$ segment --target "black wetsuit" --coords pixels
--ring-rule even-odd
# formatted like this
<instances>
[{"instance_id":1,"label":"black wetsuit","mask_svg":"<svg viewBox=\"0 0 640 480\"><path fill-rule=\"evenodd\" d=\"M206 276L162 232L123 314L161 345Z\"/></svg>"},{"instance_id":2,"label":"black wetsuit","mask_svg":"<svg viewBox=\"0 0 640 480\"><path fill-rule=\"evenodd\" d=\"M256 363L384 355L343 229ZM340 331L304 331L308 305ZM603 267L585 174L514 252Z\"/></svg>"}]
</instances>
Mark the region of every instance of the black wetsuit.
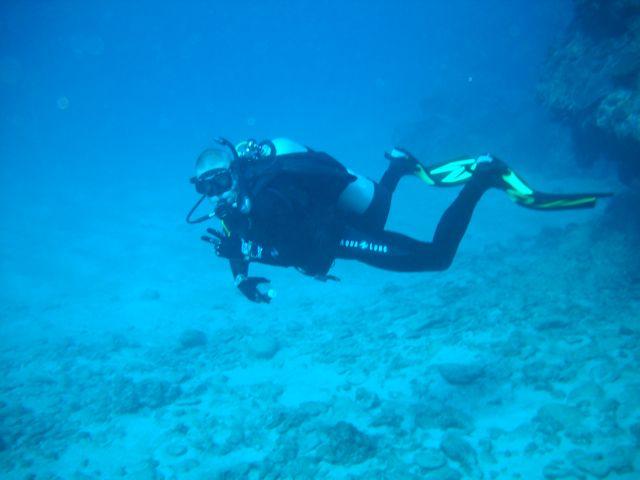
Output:
<instances>
[{"instance_id":1,"label":"black wetsuit","mask_svg":"<svg viewBox=\"0 0 640 480\"><path fill-rule=\"evenodd\" d=\"M480 178L469 181L443 215L438 225L432 242L424 242L384 229L389 212L393 193L405 172L392 165L375 186L373 201L362 215L347 214L338 209L338 199L342 191L356 179L338 162L324 153L310 151L276 157L275 163L263 165L248 173L244 188L253 205L247 215L231 209L220 216L231 233L230 237L240 252L229 257L234 278L247 275L249 263L254 262L280 266L293 266L307 274L322 278L327 274L335 259L357 260L373 266L392 271L409 272L444 270L450 266L477 203L488 187Z\"/></svg>"},{"instance_id":2,"label":"black wetsuit","mask_svg":"<svg viewBox=\"0 0 640 480\"><path fill-rule=\"evenodd\" d=\"M361 218L355 219L345 226L336 254L336 258L357 260L382 269L403 272L438 271L447 269L451 264L470 221L476 205L489 186L482 178L473 179L466 184L452 204L448 207L438 223L432 242L423 242L399 233L385 230L393 193L404 173L390 166L376 186L373 202Z\"/></svg>"}]
</instances>

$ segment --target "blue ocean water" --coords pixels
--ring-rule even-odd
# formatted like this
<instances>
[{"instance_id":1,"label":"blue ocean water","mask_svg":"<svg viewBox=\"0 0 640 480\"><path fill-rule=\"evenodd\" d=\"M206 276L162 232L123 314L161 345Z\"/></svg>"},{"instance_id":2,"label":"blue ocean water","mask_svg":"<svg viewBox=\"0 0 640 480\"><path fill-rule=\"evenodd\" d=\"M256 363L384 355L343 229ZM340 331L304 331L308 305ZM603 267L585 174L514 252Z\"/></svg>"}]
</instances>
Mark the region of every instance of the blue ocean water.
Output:
<instances>
[{"instance_id":1,"label":"blue ocean water","mask_svg":"<svg viewBox=\"0 0 640 480\"><path fill-rule=\"evenodd\" d=\"M175 479L378 478L393 479L524 478L638 478L640 435L638 349L640 343L637 235L624 227L630 211L600 205L591 211L541 212L518 208L503 192L491 191L481 201L452 268L444 272L399 274L338 260L333 271L341 282L318 282L293 270L254 265L251 272L269 278L278 294L269 305L251 304L237 292L227 264L198 239L206 227L186 225L183 218L198 197L189 181L197 155L220 135L231 139L288 137L330 154L353 170L377 180L388 165L382 153L400 144L428 163L493 151L536 186L549 191L625 191L607 162L578 170L568 130L540 105L536 90L549 49L573 21L570 0L516 1L228 1L154 2L4 1L0 7L0 189L3 216L0 233L0 473L9 479ZM415 179L405 179L394 197L389 227L427 241L458 190L430 188Z\"/></svg>"}]
</instances>

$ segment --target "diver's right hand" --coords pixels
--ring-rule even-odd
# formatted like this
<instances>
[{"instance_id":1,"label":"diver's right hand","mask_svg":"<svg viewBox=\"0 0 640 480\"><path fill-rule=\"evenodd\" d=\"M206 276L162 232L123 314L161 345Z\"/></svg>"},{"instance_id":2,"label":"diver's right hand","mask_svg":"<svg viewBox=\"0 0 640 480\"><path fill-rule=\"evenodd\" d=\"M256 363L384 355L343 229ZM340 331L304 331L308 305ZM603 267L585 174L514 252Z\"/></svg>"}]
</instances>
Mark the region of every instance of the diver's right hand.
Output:
<instances>
[{"instance_id":1,"label":"diver's right hand","mask_svg":"<svg viewBox=\"0 0 640 480\"><path fill-rule=\"evenodd\" d=\"M201 236L202 240L213 245L216 255L222 258L233 259L243 258L242 249L242 241L239 236L227 235L214 229L208 227L207 232L212 236Z\"/></svg>"},{"instance_id":2,"label":"diver's right hand","mask_svg":"<svg viewBox=\"0 0 640 480\"><path fill-rule=\"evenodd\" d=\"M258 287L259 285L271 283L269 279L262 277L247 277L243 275L238 275L235 280L236 285L246 298L256 303L270 303L272 298L268 290L267 293L263 293Z\"/></svg>"}]
</instances>

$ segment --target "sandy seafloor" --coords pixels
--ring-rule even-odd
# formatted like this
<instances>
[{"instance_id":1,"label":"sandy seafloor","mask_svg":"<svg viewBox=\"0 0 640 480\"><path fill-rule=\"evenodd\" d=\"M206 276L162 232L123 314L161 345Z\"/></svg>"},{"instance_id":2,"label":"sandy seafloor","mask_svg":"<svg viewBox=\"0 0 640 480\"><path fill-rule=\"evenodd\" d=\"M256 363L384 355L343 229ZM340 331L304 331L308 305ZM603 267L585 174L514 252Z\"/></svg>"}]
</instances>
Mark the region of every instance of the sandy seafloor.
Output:
<instances>
[{"instance_id":1,"label":"sandy seafloor","mask_svg":"<svg viewBox=\"0 0 640 480\"><path fill-rule=\"evenodd\" d=\"M91 198L90 207L80 208L84 198L70 195L55 208L44 203L28 203L5 219L12 227L3 236L0 350L0 473L5 479L180 479L339 478L446 479L471 478L548 479L640 478L640 306L637 237L602 206L595 211L546 215L517 208L497 192L483 201L454 266L445 273L394 275L356 264L338 263L335 271L341 283L319 283L291 271L255 270L270 277L279 293L271 306L255 306L236 294L227 268L198 242L200 230L181 224L182 206L139 196L128 198L128 208L113 208L112 201L132 190L123 190ZM435 205L422 220L396 214L396 228L420 224L411 232L427 238L451 194L424 193ZM57 208L78 208L76 220L62 221Z\"/></svg>"}]
</instances>

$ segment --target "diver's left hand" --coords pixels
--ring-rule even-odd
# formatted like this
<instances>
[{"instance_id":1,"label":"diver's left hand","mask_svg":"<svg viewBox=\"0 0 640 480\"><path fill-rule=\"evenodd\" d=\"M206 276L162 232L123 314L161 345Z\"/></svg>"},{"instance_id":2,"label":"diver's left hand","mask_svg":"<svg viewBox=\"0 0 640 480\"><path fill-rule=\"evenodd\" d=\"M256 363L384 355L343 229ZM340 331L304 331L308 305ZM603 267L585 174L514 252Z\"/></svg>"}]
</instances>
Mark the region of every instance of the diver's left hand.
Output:
<instances>
[{"instance_id":1,"label":"diver's left hand","mask_svg":"<svg viewBox=\"0 0 640 480\"><path fill-rule=\"evenodd\" d=\"M228 236L221 232L208 227L207 232L212 236L201 236L202 240L213 245L216 255L222 258L232 259L243 258L241 246L241 241L240 237L232 235Z\"/></svg>"},{"instance_id":2,"label":"diver's left hand","mask_svg":"<svg viewBox=\"0 0 640 480\"><path fill-rule=\"evenodd\" d=\"M275 294L273 290L269 289L266 292L258 288L259 286L270 283L269 279L262 277L247 277L241 275L236 278L236 285L246 298L255 303L270 303Z\"/></svg>"}]
</instances>

